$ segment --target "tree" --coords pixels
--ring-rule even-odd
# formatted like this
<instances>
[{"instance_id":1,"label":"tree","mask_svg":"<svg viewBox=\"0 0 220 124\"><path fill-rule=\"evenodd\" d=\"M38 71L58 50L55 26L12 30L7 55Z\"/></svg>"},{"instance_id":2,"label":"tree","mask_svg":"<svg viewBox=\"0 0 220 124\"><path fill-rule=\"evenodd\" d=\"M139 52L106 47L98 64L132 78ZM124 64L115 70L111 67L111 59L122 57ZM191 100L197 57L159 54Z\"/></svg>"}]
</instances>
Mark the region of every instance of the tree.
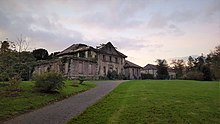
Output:
<instances>
[{"instance_id":1,"label":"tree","mask_svg":"<svg viewBox=\"0 0 220 124\"><path fill-rule=\"evenodd\" d=\"M211 68L211 56L209 55L206 57L205 57L202 55L194 59L190 59L194 61L191 61L191 63L193 66L187 68L189 68L187 73L186 74L186 79L190 79L203 80L212 80L213 78L213 74ZM189 64L189 61L188 62Z\"/></svg>"},{"instance_id":2,"label":"tree","mask_svg":"<svg viewBox=\"0 0 220 124\"><path fill-rule=\"evenodd\" d=\"M189 71L193 69L194 65L194 59L190 56L189 56L187 64L187 70Z\"/></svg>"},{"instance_id":3,"label":"tree","mask_svg":"<svg viewBox=\"0 0 220 124\"><path fill-rule=\"evenodd\" d=\"M23 51L27 51L27 50L29 46L29 42L27 42L26 38L24 39L21 33L20 37L17 37L17 39L15 43L16 43L16 49L18 52L19 53Z\"/></svg>"},{"instance_id":4,"label":"tree","mask_svg":"<svg viewBox=\"0 0 220 124\"><path fill-rule=\"evenodd\" d=\"M9 46L10 46L8 41L3 41L1 45L1 52L3 53L9 51Z\"/></svg>"},{"instance_id":5,"label":"tree","mask_svg":"<svg viewBox=\"0 0 220 124\"><path fill-rule=\"evenodd\" d=\"M169 75L168 70L168 65L166 60L165 59L161 60L162 59L157 59L156 63L157 61L157 78L160 79L168 79Z\"/></svg>"},{"instance_id":6,"label":"tree","mask_svg":"<svg viewBox=\"0 0 220 124\"><path fill-rule=\"evenodd\" d=\"M172 63L171 63L173 66L173 68L176 74L176 78L179 78L183 76L183 71L185 67L184 61L182 59L180 60L172 60Z\"/></svg>"},{"instance_id":7,"label":"tree","mask_svg":"<svg viewBox=\"0 0 220 124\"><path fill-rule=\"evenodd\" d=\"M0 80L3 81L7 81L11 79L16 79L19 77L23 79L24 80L29 80L31 76L35 63L35 59L32 54L31 52L23 51L21 48L19 53L15 48L17 47L15 43L7 40L8 41L3 41L1 45L0 60ZM5 52L2 52L3 51ZM16 78L15 77L16 75Z\"/></svg>"},{"instance_id":8,"label":"tree","mask_svg":"<svg viewBox=\"0 0 220 124\"><path fill-rule=\"evenodd\" d=\"M15 46L14 42L9 41L7 37L5 41L0 41L1 46L0 49L0 53L5 53L6 52L13 51L13 48L15 48Z\"/></svg>"},{"instance_id":9,"label":"tree","mask_svg":"<svg viewBox=\"0 0 220 124\"><path fill-rule=\"evenodd\" d=\"M216 46L214 51L209 54L206 60L209 64L210 66L210 68L214 75L214 78L219 80L220 78L220 45L219 45L217 46Z\"/></svg>"},{"instance_id":10,"label":"tree","mask_svg":"<svg viewBox=\"0 0 220 124\"><path fill-rule=\"evenodd\" d=\"M203 76L203 80L207 81L211 81L213 77L213 75L211 71L210 66L207 64L203 66L202 70Z\"/></svg>"},{"instance_id":11,"label":"tree","mask_svg":"<svg viewBox=\"0 0 220 124\"><path fill-rule=\"evenodd\" d=\"M38 60L46 60L48 57L48 51L45 49L44 49L40 48L42 49L37 49L33 50L33 56Z\"/></svg>"}]
</instances>

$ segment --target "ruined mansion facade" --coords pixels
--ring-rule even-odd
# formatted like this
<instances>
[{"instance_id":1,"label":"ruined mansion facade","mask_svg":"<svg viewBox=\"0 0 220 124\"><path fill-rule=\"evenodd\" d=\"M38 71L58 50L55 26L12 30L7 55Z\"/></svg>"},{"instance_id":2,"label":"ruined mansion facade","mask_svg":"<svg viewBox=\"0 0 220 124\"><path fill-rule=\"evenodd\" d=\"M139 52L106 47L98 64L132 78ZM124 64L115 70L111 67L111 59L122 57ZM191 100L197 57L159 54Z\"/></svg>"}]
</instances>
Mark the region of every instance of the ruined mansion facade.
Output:
<instances>
[{"instance_id":1,"label":"ruined mansion facade","mask_svg":"<svg viewBox=\"0 0 220 124\"><path fill-rule=\"evenodd\" d=\"M140 71L141 67L133 63L126 60L125 59L127 56L120 52L113 46L111 42L106 43L108 44L102 44L100 47L94 48L90 46L83 44L74 44L56 55L56 59L52 60L46 61L37 65L34 70L34 73L39 74L50 71L53 71L61 73L66 77L70 79L75 79L81 77L85 77L88 79L97 79L101 77L106 77L109 71L110 72L114 71L119 75L123 75L128 79L140 79L141 76Z\"/></svg>"}]
</instances>

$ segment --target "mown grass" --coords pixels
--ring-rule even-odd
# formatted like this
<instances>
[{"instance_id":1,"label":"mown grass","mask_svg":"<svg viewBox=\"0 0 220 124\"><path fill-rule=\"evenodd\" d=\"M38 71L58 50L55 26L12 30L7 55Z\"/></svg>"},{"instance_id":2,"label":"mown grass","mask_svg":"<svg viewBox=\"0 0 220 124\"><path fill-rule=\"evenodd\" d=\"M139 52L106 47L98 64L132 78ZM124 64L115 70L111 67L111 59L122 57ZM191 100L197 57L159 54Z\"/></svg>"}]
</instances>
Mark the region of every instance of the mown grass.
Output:
<instances>
[{"instance_id":1,"label":"mown grass","mask_svg":"<svg viewBox=\"0 0 220 124\"><path fill-rule=\"evenodd\" d=\"M219 82L181 81L177 80L169 81L168 80L164 81L149 80L145 81L130 81L123 83L120 85L108 95L96 104L88 108L87 110L77 117L74 118L67 123L72 124L95 124L93 123L102 124L110 124L114 123L121 124L133 124L156 123L207 123L214 124L220 122L220 111Z\"/></svg>"},{"instance_id":2,"label":"mown grass","mask_svg":"<svg viewBox=\"0 0 220 124\"><path fill-rule=\"evenodd\" d=\"M10 95L10 93L7 93L6 90L7 86L1 86L0 89L0 122L4 120L28 111L38 108L53 102L56 101L63 99L71 95L87 90L96 86L93 84L89 82L85 82L81 85L79 85L71 86L73 85L73 81L69 80L70 81L65 81L65 86L62 90L58 91L61 93L43 93L37 92L34 88L34 82L28 81L23 81L19 86L21 90L22 91L15 94L17 95Z\"/></svg>"}]
</instances>

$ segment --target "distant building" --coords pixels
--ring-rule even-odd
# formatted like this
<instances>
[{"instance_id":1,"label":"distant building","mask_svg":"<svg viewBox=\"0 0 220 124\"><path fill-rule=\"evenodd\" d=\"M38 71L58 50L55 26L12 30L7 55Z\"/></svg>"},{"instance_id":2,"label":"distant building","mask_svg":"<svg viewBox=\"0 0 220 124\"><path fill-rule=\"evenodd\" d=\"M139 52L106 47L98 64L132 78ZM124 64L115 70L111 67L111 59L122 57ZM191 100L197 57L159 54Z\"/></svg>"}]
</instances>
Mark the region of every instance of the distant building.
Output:
<instances>
[{"instance_id":1,"label":"distant building","mask_svg":"<svg viewBox=\"0 0 220 124\"><path fill-rule=\"evenodd\" d=\"M133 63L129 61L125 60L125 64L124 67L125 71L125 75L126 79L141 79L141 75L140 71L142 68L142 67Z\"/></svg>"},{"instance_id":2,"label":"distant building","mask_svg":"<svg viewBox=\"0 0 220 124\"><path fill-rule=\"evenodd\" d=\"M157 74L157 66L152 64L147 64L141 71L142 74L149 74L153 75L154 78L156 78Z\"/></svg>"},{"instance_id":3,"label":"distant building","mask_svg":"<svg viewBox=\"0 0 220 124\"><path fill-rule=\"evenodd\" d=\"M171 68L168 68L169 79L176 79L176 75L175 71Z\"/></svg>"},{"instance_id":4,"label":"distant building","mask_svg":"<svg viewBox=\"0 0 220 124\"><path fill-rule=\"evenodd\" d=\"M71 79L77 78L81 76L92 79L96 79L100 77L106 77L108 72L116 71L118 75L125 75L125 70L134 69L134 74L132 71L130 79L138 79L140 76L140 70L138 66L139 65L133 66L134 64L128 67L128 63L125 67L126 62L125 59L127 56L120 52L113 46L111 42L106 43L108 44L103 44L100 46L96 48L91 47L84 44L74 44L56 55L58 57L57 59L44 62L35 67L34 73L40 74L46 72L50 71L54 71L62 73L68 78Z\"/></svg>"},{"instance_id":5,"label":"distant building","mask_svg":"<svg viewBox=\"0 0 220 124\"><path fill-rule=\"evenodd\" d=\"M157 65L149 64L148 64L141 70L141 74L149 74L153 75L154 78L157 78ZM176 79L176 74L174 70L170 68L167 69L169 70L167 70L169 74L169 79Z\"/></svg>"}]
</instances>

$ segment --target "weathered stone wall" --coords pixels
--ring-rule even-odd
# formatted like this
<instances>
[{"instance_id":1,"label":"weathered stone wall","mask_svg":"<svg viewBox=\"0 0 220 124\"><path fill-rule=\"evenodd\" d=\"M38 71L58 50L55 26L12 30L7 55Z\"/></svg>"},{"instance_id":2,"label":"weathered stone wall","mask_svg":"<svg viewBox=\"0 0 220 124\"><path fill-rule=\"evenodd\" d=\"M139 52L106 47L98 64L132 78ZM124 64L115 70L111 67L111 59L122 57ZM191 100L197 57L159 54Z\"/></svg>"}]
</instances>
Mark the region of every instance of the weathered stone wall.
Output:
<instances>
[{"instance_id":1,"label":"weathered stone wall","mask_svg":"<svg viewBox=\"0 0 220 124\"><path fill-rule=\"evenodd\" d=\"M47 72L53 71L54 72L62 73L62 62L59 60L56 60L52 61L47 61L42 63L35 67L33 74L41 74Z\"/></svg>"},{"instance_id":2,"label":"weathered stone wall","mask_svg":"<svg viewBox=\"0 0 220 124\"><path fill-rule=\"evenodd\" d=\"M85 77L87 79L97 79L97 62L85 60L77 58L72 58L74 59L69 59L65 64L64 62L65 67L65 71L64 69L65 74L64 75L70 79L75 79L81 77Z\"/></svg>"},{"instance_id":3,"label":"weathered stone wall","mask_svg":"<svg viewBox=\"0 0 220 124\"><path fill-rule=\"evenodd\" d=\"M99 76L106 76L108 72L109 71L113 71L114 69L117 73L118 71L118 74L124 74L124 58L120 57L121 56L116 56L105 54L99 54L98 57L98 72ZM111 61L110 59L111 56Z\"/></svg>"},{"instance_id":4,"label":"weathered stone wall","mask_svg":"<svg viewBox=\"0 0 220 124\"><path fill-rule=\"evenodd\" d=\"M128 79L140 79L141 77L140 68L136 68L128 67L130 68L125 68L125 77Z\"/></svg>"}]
</instances>

